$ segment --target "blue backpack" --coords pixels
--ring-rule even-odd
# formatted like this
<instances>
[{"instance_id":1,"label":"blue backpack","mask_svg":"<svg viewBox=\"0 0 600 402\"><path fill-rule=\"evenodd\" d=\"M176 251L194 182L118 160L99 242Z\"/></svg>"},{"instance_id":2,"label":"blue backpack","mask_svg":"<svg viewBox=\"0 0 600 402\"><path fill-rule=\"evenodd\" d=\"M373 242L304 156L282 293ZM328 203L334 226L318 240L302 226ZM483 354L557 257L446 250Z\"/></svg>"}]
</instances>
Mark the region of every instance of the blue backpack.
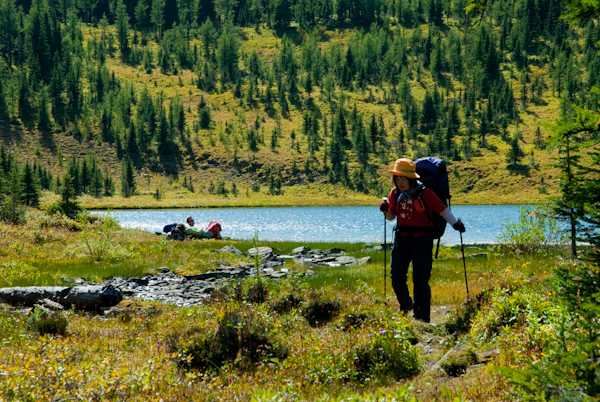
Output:
<instances>
[{"instance_id":1,"label":"blue backpack","mask_svg":"<svg viewBox=\"0 0 600 402\"><path fill-rule=\"evenodd\" d=\"M419 180L423 183L425 187L433 190L443 203L447 206L449 205L451 196L450 193L447 166L444 160L431 156L427 157L421 158L415 161L416 169L416 173L420 176ZM447 221L437 213L428 210L428 215L434 226L433 235L433 239L439 239L444 233Z\"/></svg>"},{"instance_id":2,"label":"blue backpack","mask_svg":"<svg viewBox=\"0 0 600 402\"><path fill-rule=\"evenodd\" d=\"M168 233L172 231L178 225L175 223L171 224L169 224L163 227L163 232Z\"/></svg>"}]
</instances>

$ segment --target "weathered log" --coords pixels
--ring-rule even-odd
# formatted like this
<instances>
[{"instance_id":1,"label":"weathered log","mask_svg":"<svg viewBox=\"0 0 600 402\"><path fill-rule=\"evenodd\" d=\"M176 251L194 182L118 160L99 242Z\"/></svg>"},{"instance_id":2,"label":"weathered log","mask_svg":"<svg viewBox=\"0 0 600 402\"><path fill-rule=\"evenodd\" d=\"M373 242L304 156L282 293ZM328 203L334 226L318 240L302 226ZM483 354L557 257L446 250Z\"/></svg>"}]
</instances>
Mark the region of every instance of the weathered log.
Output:
<instances>
[{"instance_id":1,"label":"weathered log","mask_svg":"<svg viewBox=\"0 0 600 402\"><path fill-rule=\"evenodd\" d=\"M0 301L13 305L20 305L31 307L39 300L48 299L59 303L66 308L74 307L78 309L94 310L105 307L110 307L116 305L124 298L121 290L111 285L90 285L88 286L62 287L24 287L0 288Z\"/></svg>"}]
</instances>

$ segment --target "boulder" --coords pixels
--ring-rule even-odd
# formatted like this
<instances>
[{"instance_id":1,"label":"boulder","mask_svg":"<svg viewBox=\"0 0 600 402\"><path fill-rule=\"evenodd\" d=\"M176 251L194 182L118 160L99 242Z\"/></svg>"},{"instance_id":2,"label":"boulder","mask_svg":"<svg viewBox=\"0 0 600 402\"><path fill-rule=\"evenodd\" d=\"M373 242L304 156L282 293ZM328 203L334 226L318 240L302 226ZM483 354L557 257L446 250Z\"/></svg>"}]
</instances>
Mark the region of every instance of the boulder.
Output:
<instances>
[{"instance_id":1,"label":"boulder","mask_svg":"<svg viewBox=\"0 0 600 402\"><path fill-rule=\"evenodd\" d=\"M228 253L232 253L238 256L242 256L242 252L240 250L233 246L224 246L224 247L216 251L223 254Z\"/></svg>"},{"instance_id":2,"label":"boulder","mask_svg":"<svg viewBox=\"0 0 600 402\"><path fill-rule=\"evenodd\" d=\"M269 247L264 246L262 247L254 248L250 248L247 252L249 256L254 257L257 253L259 257L268 256L272 254L273 250Z\"/></svg>"},{"instance_id":3,"label":"boulder","mask_svg":"<svg viewBox=\"0 0 600 402\"><path fill-rule=\"evenodd\" d=\"M309 250L309 248L305 246L301 246L292 250L292 255L302 254L302 255L306 254Z\"/></svg>"}]
</instances>

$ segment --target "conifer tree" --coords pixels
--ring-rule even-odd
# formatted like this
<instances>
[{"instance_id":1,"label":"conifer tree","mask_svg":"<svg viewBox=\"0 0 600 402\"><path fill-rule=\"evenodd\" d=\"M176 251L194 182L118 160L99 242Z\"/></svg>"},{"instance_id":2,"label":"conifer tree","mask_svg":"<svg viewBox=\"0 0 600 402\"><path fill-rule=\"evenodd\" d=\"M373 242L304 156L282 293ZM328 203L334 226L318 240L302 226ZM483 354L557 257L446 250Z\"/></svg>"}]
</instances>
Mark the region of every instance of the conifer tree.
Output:
<instances>
[{"instance_id":1,"label":"conifer tree","mask_svg":"<svg viewBox=\"0 0 600 402\"><path fill-rule=\"evenodd\" d=\"M24 167L22 176L23 188L23 198L22 198L24 205L28 206L37 207L39 206L40 191L40 187L38 177L35 175L31 165L27 161Z\"/></svg>"},{"instance_id":2,"label":"conifer tree","mask_svg":"<svg viewBox=\"0 0 600 402\"><path fill-rule=\"evenodd\" d=\"M520 136L519 134L515 134L512 138L510 144L510 148L506 155L506 161L509 166L517 166L521 159L525 156L519 144Z\"/></svg>"},{"instance_id":3,"label":"conifer tree","mask_svg":"<svg viewBox=\"0 0 600 402\"><path fill-rule=\"evenodd\" d=\"M127 9L125 5L122 0L117 0L115 15L115 23L117 31L117 38L119 42L119 49L121 53L121 57L126 60L128 57L130 49L129 44L129 32L130 26L129 22L130 18L127 12Z\"/></svg>"},{"instance_id":4,"label":"conifer tree","mask_svg":"<svg viewBox=\"0 0 600 402\"><path fill-rule=\"evenodd\" d=\"M208 20L217 22L214 4L213 0L198 0L197 16L197 20L198 24L204 24Z\"/></svg>"},{"instance_id":5,"label":"conifer tree","mask_svg":"<svg viewBox=\"0 0 600 402\"><path fill-rule=\"evenodd\" d=\"M67 171L62 181L62 186L60 192L61 200L57 201L57 203L52 206L51 209L73 218L83 209L77 201L77 194L74 185L73 179Z\"/></svg>"},{"instance_id":6,"label":"conifer tree","mask_svg":"<svg viewBox=\"0 0 600 402\"><path fill-rule=\"evenodd\" d=\"M135 172L134 174L133 164L130 158L124 158L122 162L121 175L121 195L126 198L133 196L135 193L136 189Z\"/></svg>"},{"instance_id":7,"label":"conifer tree","mask_svg":"<svg viewBox=\"0 0 600 402\"><path fill-rule=\"evenodd\" d=\"M19 223L23 220L25 212L23 204L23 195L24 191L22 178L17 166L13 163L8 171L5 190L6 191L0 211L3 219L15 224Z\"/></svg>"}]
</instances>

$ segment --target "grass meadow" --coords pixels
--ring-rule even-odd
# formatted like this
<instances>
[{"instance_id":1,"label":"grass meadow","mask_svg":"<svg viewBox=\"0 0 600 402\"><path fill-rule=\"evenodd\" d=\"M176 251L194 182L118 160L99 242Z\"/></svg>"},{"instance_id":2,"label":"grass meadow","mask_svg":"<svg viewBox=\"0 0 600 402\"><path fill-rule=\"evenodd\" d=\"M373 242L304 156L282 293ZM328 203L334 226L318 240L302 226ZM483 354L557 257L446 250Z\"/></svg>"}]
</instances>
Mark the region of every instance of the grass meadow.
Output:
<instances>
[{"instance_id":1,"label":"grass meadow","mask_svg":"<svg viewBox=\"0 0 600 402\"><path fill-rule=\"evenodd\" d=\"M526 319L543 310L549 312L553 289L550 284L554 267L566 263L563 249L527 254L490 247L465 247L471 303L464 304L466 297L461 247L443 247L432 271L432 325L402 315L394 299L389 277L384 299L383 251L369 251L369 246L361 243L322 243L262 242L258 245L272 247L277 254L286 254L302 244L314 249L342 248L355 257L371 256L371 262L361 267L308 267L299 263L285 262L291 274L285 279L232 281L217 289L206 304L190 308L126 299L120 304L124 312L107 317L79 311L62 312L67 324L64 335L42 334L35 327L36 314L27 314L0 304L0 400L13 401L206 401L229 400L254 401L321 401L509 400L513 388L496 367L523 367L527 358L541 352L523 343L555 336L546 325L531 326ZM251 242L228 240L166 241L164 237L137 230L126 230L99 220L92 223L31 212L23 226L0 224L0 287L43 285L71 285L76 277L96 281L115 276L145 276L164 266L183 274L204 272L221 264L230 265L253 261L248 257L214 252L228 244L244 251L254 246Z\"/></svg>"}]
</instances>

